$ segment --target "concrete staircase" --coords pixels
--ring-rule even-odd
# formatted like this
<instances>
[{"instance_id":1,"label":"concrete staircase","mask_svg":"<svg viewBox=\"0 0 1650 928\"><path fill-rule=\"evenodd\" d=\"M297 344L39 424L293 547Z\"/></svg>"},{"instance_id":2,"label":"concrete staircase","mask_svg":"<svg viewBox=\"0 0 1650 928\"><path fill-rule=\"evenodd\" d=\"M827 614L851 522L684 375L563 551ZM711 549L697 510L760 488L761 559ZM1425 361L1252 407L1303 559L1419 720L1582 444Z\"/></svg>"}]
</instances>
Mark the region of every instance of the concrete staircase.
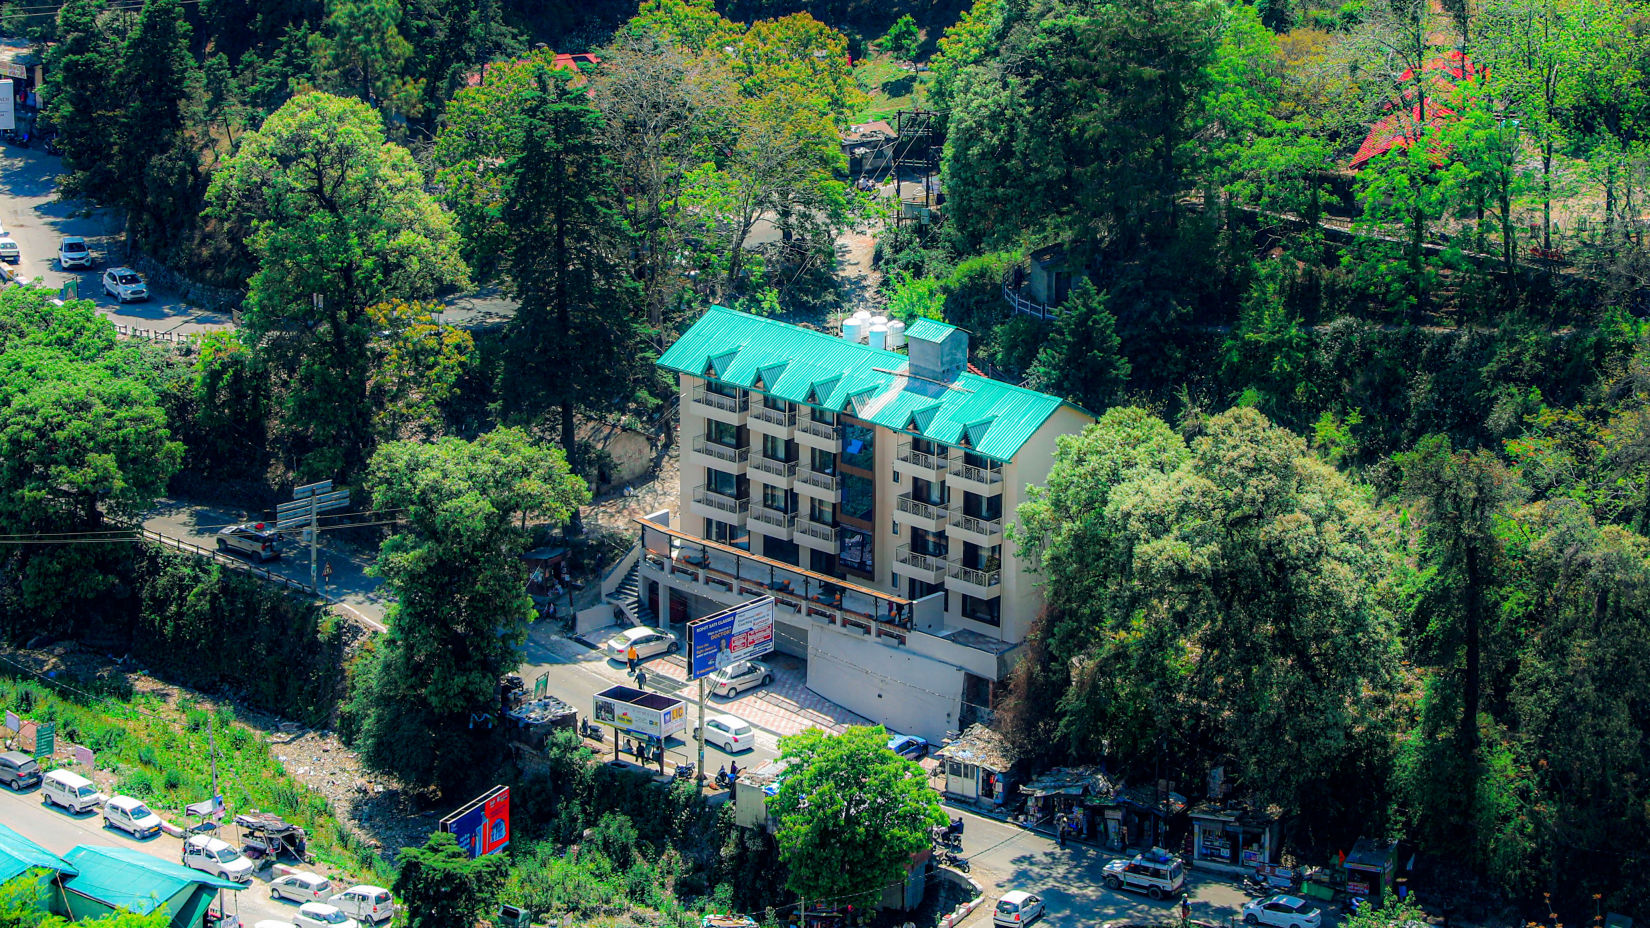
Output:
<instances>
[{"instance_id":1,"label":"concrete staircase","mask_svg":"<svg viewBox=\"0 0 1650 928\"><path fill-rule=\"evenodd\" d=\"M643 625L657 625L653 611L641 600L638 566L633 564L615 589L606 597L607 601L621 608L633 623Z\"/></svg>"}]
</instances>

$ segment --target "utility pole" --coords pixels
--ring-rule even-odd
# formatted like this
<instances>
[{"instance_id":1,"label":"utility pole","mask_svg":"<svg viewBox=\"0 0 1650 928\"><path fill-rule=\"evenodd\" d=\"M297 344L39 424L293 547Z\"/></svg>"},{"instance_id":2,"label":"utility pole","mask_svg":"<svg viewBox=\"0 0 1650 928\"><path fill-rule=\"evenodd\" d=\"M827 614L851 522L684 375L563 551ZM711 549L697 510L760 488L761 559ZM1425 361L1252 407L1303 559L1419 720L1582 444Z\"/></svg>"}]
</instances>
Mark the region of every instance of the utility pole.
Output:
<instances>
[{"instance_id":1,"label":"utility pole","mask_svg":"<svg viewBox=\"0 0 1650 928\"><path fill-rule=\"evenodd\" d=\"M701 785L706 777L705 762L705 703L706 699L704 677L699 677L698 682L698 716L697 739L697 779ZM692 656L691 651L688 657L691 663Z\"/></svg>"},{"instance_id":2,"label":"utility pole","mask_svg":"<svg viewBox=\"0 0 1650 928\"><path fill-rule=\"evenodd\" d=\"M310 588L318 593L318 515L324 512L345 508L350 504L350 490L334 490L330 479L294 488L293 501L279 505L276 511L276 531L307 527L309 536L310 560Z\"/></svg>"}]
</instances>

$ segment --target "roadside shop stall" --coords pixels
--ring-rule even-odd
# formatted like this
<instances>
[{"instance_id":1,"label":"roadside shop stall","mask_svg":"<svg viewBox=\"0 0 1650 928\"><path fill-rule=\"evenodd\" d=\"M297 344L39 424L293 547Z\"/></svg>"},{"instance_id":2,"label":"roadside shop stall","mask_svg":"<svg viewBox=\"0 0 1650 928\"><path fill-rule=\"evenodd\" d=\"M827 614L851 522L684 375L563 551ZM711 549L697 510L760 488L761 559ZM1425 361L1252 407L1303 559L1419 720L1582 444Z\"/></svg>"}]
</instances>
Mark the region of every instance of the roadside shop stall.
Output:
<instances>
[{"instance_id":1,"label":"roadside shop stall","mask_svg":"<svg viewBox=\"0 0 1650 928\"><path fill-rule=\"evenodd\" d=\"M1015 760L1012 749L1001 735L984 725L976 724L971 726L957 739L936 752L934 756L940 760L945 777L944 793L949 797L997 806L1003 805L1012 786L1010 771Z\"/></svg>"},{"instance_id":2,"label":"roadside shop stall","mask_svg":"<svg viewBox=\"0 0 1650 928\"><path fill-rule=\"evenodd\" d=\"M1240 800L1228 800L1221 802L1201 802L1188 811L1192 829L1191 858L1195 865L1209 864L1217 866L1240 867L1250 871L1279 862L1281 839L1280 816L1272 810L1257 809Z\"/></svg>"},{"instance_id":3,"label":"roadside shop stall","mask_svg":"<svg viewBox=\"0 0 1650 928\"><path fill-rule=\"evenodd\" d=\"M1391 899L1397 868L1397 845L1361 837L1342 861L1346 876L1345 888L1349 897L1359 897L1367 904L1378 909Z\"/></svg>"}]
</instances>

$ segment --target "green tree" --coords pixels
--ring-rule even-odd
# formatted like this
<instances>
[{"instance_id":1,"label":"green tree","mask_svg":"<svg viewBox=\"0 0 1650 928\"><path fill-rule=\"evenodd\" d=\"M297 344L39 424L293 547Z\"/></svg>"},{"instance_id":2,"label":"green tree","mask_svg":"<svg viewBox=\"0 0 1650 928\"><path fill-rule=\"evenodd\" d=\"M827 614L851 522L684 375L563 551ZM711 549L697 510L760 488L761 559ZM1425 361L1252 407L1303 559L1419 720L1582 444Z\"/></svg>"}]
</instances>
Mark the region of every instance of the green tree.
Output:
<instances>
[{"instance_id":1,"label":"green tree","mask_svg":"<svg viewBox=\"0 0 1650 928\"><path fill-rule=\"evenodd\" d=\"M908 61L914 61L921 43L921 37L914 19L908 12L900 16L877 43L881 48L900 59Z\"/></svg>"},{"instance_id":2,"label":"green tree","mask_svg":"<svg viewBox=\"0 0 1650 928\"><path fill-rule=\"evenodd\" d=\"M69 0L59 9L57 27L59 39L47 49L46 64L47 84L41 91L51 102L50 117L57 133L66 173L61 186L64 195L95 202L120 194L117 187L119 97L108 90L118 86L122 41L130 25L130 15L109 10L103 0Z\"/></svg>"},{"instance_id":3,"label":"green tree","mask_svg":"<svg viewBox=\"0 0 1650 928\"><path fill-rule=\"evenodd\" d=\"M377 570L395 596L387 618L391 632L379 642L373 660L359 670L350 713L365 759L417 784L454 789L465 785L478 773L472 760L492 739L498 679L518 664L532 605L524 590L520 558L531 538L518 523L530 515L553 524L564 521L589 498L585 482L570 474L559 450L536 445L517 429L499 429L470 442L448 437L432 443L396 442L383 445L374 455L365 481L375 507L401 511L401 529L381 546Z\"/></svg>"},{"instance_id":4,"label":"green tree","mask_svg":"<svg viewBox=\"0 0 1650 928\"><path fill-rule=\"evenodd\" d=\"M115 85L120 94L114 150L114 189L105 191L105 202L116 202L127 210L128 227L140 242L154 246L169 245L178 229L188 226L197 211L201 190L198 150L190 136L189 109L200 88L200 73L191 51L192 33L179 0L155 0L144 5L122 50Z\"/></svg>"},{"instance_id":5,"label":"green tree","mask_svg":"<svg viewBox=\"0 0 1650 928\"><path fill-rule=\"evenodd\" d=\"M1431 241L1436 224L1455 206L1466 169L1454 161L1441 167L1438 134L1426 128L1409 144L1397 146L1370 161L1357 175L1357 195L1363 210L1353 228L1360 232L1373 232L1343 254L1343 264L1369 292L1401 309L1422 314L1428 312L1430 295L1436 286L1442 268L1459 265L1459 250L1450 246L1433 253Z\"/></svg>"},{"instance_id":6,"label":"green tree","mask_svg":"<svg viewBox=\"0 0 1650 928\"><path fill-rule=\"evenodd\" d=\"M894 281L894 288L888 299L888 313L893 317L909 323L921 318L944 320L943 310L945 303L944 285L939 279L928 277L914 277L907 272L900 271Z\"/></svg>"},{"instance_id":7,"label":"green tree","mask_svg":"<svg viewBox=\"0 0 1650 928\"><path fill-rule=\"evenodd\" d=\"M930 845L930 828L946 821L935 792L928 787L926 774L918 764L887 751L887 733L882 727L853 727L836 736L814 729L781 739L780 757L790 764L777 794L767 802L770 813L779 824L776 834L780 857L789 872L787 887L803 898L874 907L884 887L903 881L912 855Z\"/></svg>"},{"instance_id":8,"label":"green tree","mask_svg":"<svg viewBox=\"0 0 1650 928\"><path fill-rule=\"evenodd\" d=\"M995 34L1003 19L1003 0L976 0L957 23L947 29L937 42L938 50L929 63L935 76L929 94L936 108L949 109L953 90L959 74L965 69L985 63L996 50Z\"/></svg>"},{"instance_id":9,"label":"green tree","mask_svg":"<svg viewBox=\"0 0 1650 928\"><path fill-rule=\"evenodd\" d=\"M623 409L633 401L650 366L637 291L625 268L632 240L617 210L616 170L602 143L603 121L585 89L575 86L568 73L540 66L532 75L535 85L518 114L521 148L505 166L503 217L513 236L504 253L504 268L520 306L505 335L505 376L500 385L507 403L525 419L535 419L548 408L557 414L561 442L568 458L578 470L576 422L579 411Z\"/></svg>"},{"instance_id":10,"label":"green tree","mask_svg":"<svg viewBox=\"0 0 1650 928\"><path fill-rule=\"evenodd\" d=\"M472 859L449 832L436 832L431 835L423 847L405 847L398 855L398 869L393 889L410 928L445 928L475 924L490 908L509 871L508 862L503 856L489 855Z\"/></svg>"},{"instance_id":11,"label":"green tree","mask_svg":"<svg viewBox=\"0 0 1650 928\"><path fill-rule=\"evenodd\" d=\"M276 375L277 429L296 467L305 477L357 474L370 454L374 434L368 387L373 329L368 307L384 301L427 299L443 286L464 284L466 275L450 220L424 190L423 175L406 150L385 140L381 118L361 102L310 92L292 99L242 142L234 155L215 174L208 194L212 215L252 228L248 246L258 265L250 283L245 321L248 335Z\"/></svg>"},{"instance_id":12,"label":"green tree","mask_svg":"<svg viewBox=\"0 0 1650 928\"><path fill-rule=\"evenodd\" d=\"M327 0L322 31L310 37L310 48L317 62L338 88L356 95L363 101L376 107L407 115L418 115L422 90L421 83L403 76L414 50L412 45L401 33L403 10L399 0Z\"/></svg>"},{"instance_id":13,"label":"green tree","mask_svg":"<svg viewBox=\"0 0 1650 928\"><path fill-rule=\"evenodd\" d=\"M375 415L375 431L380 441L389 441L437 435L442 431L441 405L455 395L459 380L473 365L475 347L473 337L465 330L436 322L431 305L394 301L369 306L367 313L375 333L370 348L369 400Z\"/></svg>"},{"instance_id":14,"label":"green tree","mask_svg":"<svg viewBox=\"0 0 1650 928\"><path fill-rule=\"evenodd\" d=\"M1109 312L1107 297L1096 290L1092 282L1085 278L1073 288L1030 372L1031 381L1041 389L1063 397L1087 409L1102 410L1117 402L1130 374L1130 364L1121 352L1115 317Z\"/></svg>"}]
</instances>

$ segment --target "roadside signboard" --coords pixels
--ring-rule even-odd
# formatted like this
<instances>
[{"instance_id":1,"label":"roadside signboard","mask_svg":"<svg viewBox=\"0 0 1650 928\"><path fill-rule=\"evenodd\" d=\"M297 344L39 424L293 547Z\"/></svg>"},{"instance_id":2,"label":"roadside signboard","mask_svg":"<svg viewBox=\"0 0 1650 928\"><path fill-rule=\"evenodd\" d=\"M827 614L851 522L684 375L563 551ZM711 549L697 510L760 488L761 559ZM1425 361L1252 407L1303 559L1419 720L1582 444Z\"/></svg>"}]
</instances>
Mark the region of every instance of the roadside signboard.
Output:
<instances>
[{"instance_id":1,"label":"roadside signboard","mask_svg":"<svg viewBox=\"0 0 1650 928\"><path fill-rule=\"evenodd\" d=\"M15 85L11 79L0 80L0 130L16 130L15 93Z\"/></svg>"},{"instance_id":2,"label":"roadside signboard","mask_svg":"<svg viewBox=\"0 0 1650 928\"><path fill-rule=\"evenodd\" d=\"M37 758L51 756L55 751L55 723L47 723L39 726L36 732L34 755Z\"/></svg>"},{"instance_id":3,"label":"roadside signboard","mask_svg":"<svg viewBox=\"0 0 1650 928\"><path fill-rule=\"evenodd\" d=\"M620 685L611 687L593 696L592 718L595 722L635 735L651 736L662 739L686 729L685 703L677 698Z\"/></svg>"},{"instance_id":4,"label":"roadside signboard","mask_svg":"<svg viewBox=\"0 0 1650 928\"><path fill-rule=\"evenodd\" d=\"M454 835L457 842L472 858L493 854L508 846L510 838L509 811L509 790L507 786L498 786L440 820L439 828Z\"/></svg>"},{"instance_id":5,"label":"roadside signboard","mask_svg":"<svg viewBox=\"0 0 1650 928\"><path fill-rule=\"evenodd\" d=\"M775 600L772 596L759 598L703 618L688 625L689 679L700 679L741 660L752 659L770 653L774 647L773 621Z\"/></svg>"}]
</instances>

